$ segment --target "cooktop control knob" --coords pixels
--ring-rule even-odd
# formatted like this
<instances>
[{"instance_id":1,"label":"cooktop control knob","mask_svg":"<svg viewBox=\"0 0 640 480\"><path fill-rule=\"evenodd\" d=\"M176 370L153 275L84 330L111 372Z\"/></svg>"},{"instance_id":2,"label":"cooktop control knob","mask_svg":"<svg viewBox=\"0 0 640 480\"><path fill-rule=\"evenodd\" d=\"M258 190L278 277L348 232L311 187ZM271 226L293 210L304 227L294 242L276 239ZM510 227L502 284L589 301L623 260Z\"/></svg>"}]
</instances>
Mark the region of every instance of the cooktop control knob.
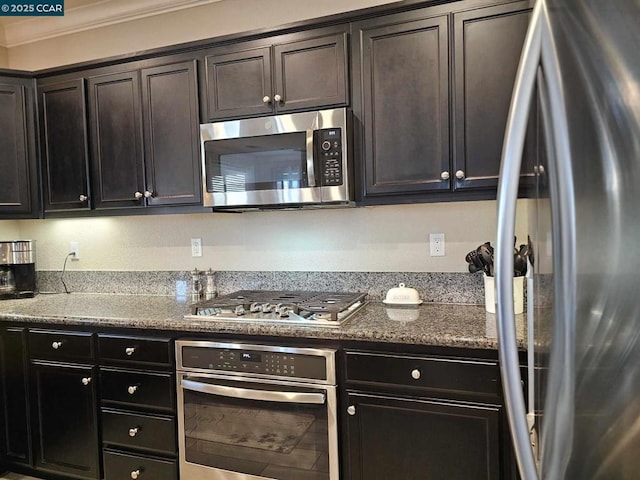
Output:
<instances>
[{"instance_id":1,"label":"cooktop control knob","mask_svg":"<svg viewBox=\"0 0 640 480\"><path fill-rule=\"evenodd\" d=\"M275 306L269 303L266 303L262 304L262 313L270 313L274 311L275 307Z\"/></svg>"},{"instance_id":2,"label":"cooktop control knob","mask_svg":"<svg viewBox=\"0 0 640 480\"><path fill-rule=\"evenodd\" d=\"M262 308L260 304L256 302L254 302L250 304L250 312L253 313L257 313L262 311Z\"/></svg>"},{"instance_id":3,"label":"cooktop control knob","mask_svg":"<svg viewBox=\"0 0 640 480\"><path fill-rule=\"evenodd\" d=\"M241 316L245 314L245 310L243 306L244 305L239 305L234 308L234 314L237 316Z\"/></svg>"},{"instance_id":4,"label":"cooktop control knob","mask_svg":"<svg viewBox=\"0 0 640 480\"><path fill-rule=\"evenodd\" d=\"M291 309L290 306L280 303L276 305L275 313L276 312L281 318L285 318L289 316L289 313Z\"/></svg>"},{"instance_id":5,"label":"cooktop control knob","mask_svg":"<svg viewBox=\"0 0 640 480\"><path fill-rule=\"evenodd\" d=\"M331 148L331 143L328 141L326 140L322 142L321 146L322 150L327 151Z\"/></svg>"}]
</instances>

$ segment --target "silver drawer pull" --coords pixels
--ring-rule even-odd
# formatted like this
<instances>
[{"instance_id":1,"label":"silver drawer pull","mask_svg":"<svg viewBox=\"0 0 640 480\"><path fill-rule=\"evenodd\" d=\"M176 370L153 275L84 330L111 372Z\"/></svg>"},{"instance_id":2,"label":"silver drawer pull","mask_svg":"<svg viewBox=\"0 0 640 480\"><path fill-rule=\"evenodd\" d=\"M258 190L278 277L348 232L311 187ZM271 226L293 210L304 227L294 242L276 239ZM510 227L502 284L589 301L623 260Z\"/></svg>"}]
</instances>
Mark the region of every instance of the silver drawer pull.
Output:
<instances>
[{"instance_id":1,"label":"silver drawer pull","mask_svg":"<svg viewBox=\"0 0 640 480\"><path fill-rule=\"evenodd\" d=\"M58 349L62 346L62 342L60 341L53 341L51 345L53 349Z\"/></svg>"},{"instance_id":2,"label":"silver drawer pull","mask_svg":"<svg viewBox=\"0 0 640 480\"><path fill-rule=\"evenodd\" d=\"M347 409L347 413L351 416L354 416L356 413L356 407L353 405L349 405Z\"/></svg>"},{"instance_id":3,"label":"silver drawer pull","mask_svg":"<svg viewBox=\"0 0 640 480\"><path fill-rule=\"evenodd\" d=\"M127 347L125 350L126 355L129 356L133 355L133 354L135 351L135 347Z\"/></svg>"},{"instance_id":4,"label":"silver drawer pull","mask_svg":"<svg viewBox=\"0 0 640 480\"><path fill-rule=\"evenodd\" d=\"M420 370L416 368L411 371L411 375L413 379L417 380L421 378L421 372Z\"/></svg>"},{"instance_id":5,"label":"silver drawer pull","mask_svg":"<svg viewBox=\"0 0 640 480\"><path fill-rule=\"evenodd\" d=\"M129 429L128 433L130 437L135 437L139 431L139 427L134 427Z\"/></svg>"},{"instance_id":6,"label":"silver drawer pull","mask_svg":"<svg viewBox=\"0 0 640 480\"><path fill-rule=\"evenodd\" d=\"M131 479L135 480L139 478L142 472L141 473L141 469L139 469L132 471L130 474Z\"/></svg>"},{"instance_id":7,"label":"silver drawer pull","mask_svg":"<svg viewBox=\"0 0 640 480\"><path fill-rule=\"evenodd\" d=\"M90 378L92 377L83 377L81 381L83 385L87 386L88 385L89 385L92 379Z\"/></svg>"},{"instance_id":8,"label":"silver drawer pull","mask_svg":"<svg viewBox=\"0 0 640 480\"><path fill-rule=\"evenodd\" d=\"M134 385L132 385L127 388L127 392L132 395L135 394L138 388L138 386Z\"/></svg>"}]
</instances>

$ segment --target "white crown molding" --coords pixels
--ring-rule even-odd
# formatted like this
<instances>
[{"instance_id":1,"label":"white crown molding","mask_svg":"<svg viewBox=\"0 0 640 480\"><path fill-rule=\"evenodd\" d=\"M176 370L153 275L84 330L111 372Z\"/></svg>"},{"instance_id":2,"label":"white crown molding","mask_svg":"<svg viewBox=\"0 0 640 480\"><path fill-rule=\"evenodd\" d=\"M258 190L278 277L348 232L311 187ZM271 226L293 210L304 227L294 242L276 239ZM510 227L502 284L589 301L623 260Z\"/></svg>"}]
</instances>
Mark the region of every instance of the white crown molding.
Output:
<instances>
[{"instance_id":1,"label":"white crown molding","mask_svg":"<svg viewBox=\"0 0 640 480\"><path fill-rule=\"evenodd\" d=\"M95 3L66 10L63 17L32 17L18 22L14 22L4 25L4 38L0 30L0 45L8 48L93 29L185 9L218 2L222 0L103 0Z\"/></svg>"}]
</instances>

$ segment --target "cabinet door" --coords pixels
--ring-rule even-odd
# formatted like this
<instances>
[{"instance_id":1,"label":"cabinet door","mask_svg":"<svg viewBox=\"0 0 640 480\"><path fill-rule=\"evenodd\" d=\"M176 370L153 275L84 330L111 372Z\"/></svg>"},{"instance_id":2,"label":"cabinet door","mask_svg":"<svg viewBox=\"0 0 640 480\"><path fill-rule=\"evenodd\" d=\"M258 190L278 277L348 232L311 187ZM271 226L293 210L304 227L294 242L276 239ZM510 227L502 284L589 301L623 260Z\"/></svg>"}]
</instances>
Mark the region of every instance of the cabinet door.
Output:
<instances>
[{"instance_id":1,"label":"cabinet door","mask_svg":"<svg viewBox=\"0 0 640 480\"><path fill-rule=\"evenodd\" d=\"M87 138L84 79L73 80L39 87L43 179L44 193L44 211L75 209L89 209L90 201L88 162L89 158Z\"/></svg>"},{"instance_id":2,"label":"cabinet door","mask_svg":"<svg viewBox=\"0 0 640 480\"><path fill-rule=\"evenodd\" d=\"M343 105L347 104L348 77L347 73L346 32L333 35L299 40L274 46L274 59L275 79L274 102L279 113L295 110ZM281 101L275 101L275 95L280 95Z\"/></svg>"},{"instance_id":3,"label":"cabinet door","mask_svg":"<svg viewBox=\"0 0 640 480\"><path fill-rule=\"evenodd\" d=\"M10 214L30 213L32 209L31 196L30 173L27 133L26 88L22 85L9 82L5 83L0 78L0 133L0 173L0 215L5 213Z\"/></svg>"},{"instance_id":4,"label":"cabinet door","mask_svg":"<svg viewBox=\"0 0 640 480\"><path fill-rule=\"evenodd\" d=\"M271 47L262 47L253 49L230 52L226 49L217 51L206 57L207 119L211 121L227 118L269 114L273 112L271 69Z\"/></svg>"},{"instance_id":5,"label":"cabinet door","mask_svg":"<svg viewBox=\"0 0 640 480\"><path fill-rule=\"evenodd\" d=\"M202 195L200 169L199 122L196 69L196 61L191 61L141 70L142 82L143 116L145 144L146 195L151 194L147 199L147 205L196 204L201 203Z\"/></svg>"},{"instance_id":6,"label":"cabinet door","mask_svg":"<svg viewBox=\"0 0 640 480\"><path fill-rule=\"evenodd\" d=\"M91 133L93 182L92 186L94 205L96 209L115 207L135 207L144 205L143 150L139 79L139 72L135 71L95 77L88 80L89 90L90 128Z\"/></svg>"},{"instance_id":7,"label":"cabinet door","mask_svg":"<svg viewBox=\"0 0 640 480\"><path fill-rule=\"evenodd\" d=\"M393 479L414 480L449 480L454 479L483 480L500 478L499 411L497 407L432 400L416 400L352 393L348 394L348 403L351 414L346 415L349 467L349 480L384 480Z\"/></svg>"},{"instance_id":8,"label":"cabinet door","mask_svg":"<svg viewBox=\"0 0 640 480\"><path fill-rule=\"evenodd\" d=\"M449 171L448 29L446 16L415 20L416 13L409 15L387 17L355 25L353 52L360 52L354 63L354 91L361 91L361 99L354 98L354 113L362 131L355 131L364 138L356 140L358 149L363 146L361 166L364 170L364 197L393 194L420 193L436 190L448 190L451 182L442 179L442 172Z\"/></svg>"},{"instance_id":9,"label":"cabinet door","mask_svg":"<svg viewBox=\"0 0 640 480\"><path fill-rule=\"evenodd\" d=\"M3 435L1 445L3 458L8 462L30 465L32 461L31 452L31 438L29 428L28 402L26 372L25 329L21 328L8 328L0 332L0 371L1 379Z\"/></svg>"},{"instance_id":10,"label":"cabinet door","mask_svg":"<svg viewBox=\"0 0 640 480\"><path fill-rule=\"evenodd\" d=\"M97 418L97 404L95 390L95 368L86 366L68 365L32 361L31 368L34 401L33 402L36 437L36 468L47 471L71 475L78 478L95 479L100 478L99 465L99 452Z\"/></svg>"},{"instance_id":11,"label":"cabinet door","mask_svg":"<svg viewBox=\"0 0 640 480\"><path fill-rule=\"evenodd\" d=\"M531 11L529 2L524 1L454 14L455 98L455 151L454 155L455 189L496 188L498 180L503 140L516 73L527 29ZM530 128L524 154L532 176L533 165L531 161L536 156L536 127L535 112L531 112Z\"/></svg>"}]
</instances>

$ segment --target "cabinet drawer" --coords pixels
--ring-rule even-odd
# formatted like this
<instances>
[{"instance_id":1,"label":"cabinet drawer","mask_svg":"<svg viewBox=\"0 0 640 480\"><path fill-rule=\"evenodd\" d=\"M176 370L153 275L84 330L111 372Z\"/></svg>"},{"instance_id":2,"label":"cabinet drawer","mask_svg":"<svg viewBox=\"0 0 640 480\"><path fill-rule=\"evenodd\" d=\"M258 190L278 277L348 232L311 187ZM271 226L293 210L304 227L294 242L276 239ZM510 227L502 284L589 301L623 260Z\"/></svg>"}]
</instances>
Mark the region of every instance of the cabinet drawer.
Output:
<instances>
[{"instance_id":1,"label":"cabinet drawer","mask_svg":"<svg viewBox=\"0 0 640 480\"><path fill-rule=\"evenodd\" d=\"M501 388L499 380L499 368L497 362L492 361L448 359L435 357L426 357L354 352L346 352L346 371L347 381L351 383L358 383L377 384L410 388L428 391L443 391L458 392L466 394L500 396Z\"/></svg>"},{"instance_id":2,"label":"cabinet drawer","mask_svg":"<svg viewBox=\"0 0 640 480\"><path fill-rule=\"evenodd\" d=\"M37 359L68 361L80 362L93 360L94 356L93 337L91 333L54 331L44 330L30 330L28 336L30 358Z\"/></svg>"},{"instance_id":3,"label":"cabinet drawer","mask_svg":"<svg viewBox=\"0 0 640 480\"><path fill-rule=\"evenodd\" d=\"M104 364L149 364L169 366L173 365L172 346L172 340L165 338L154 339L122 336L98 335L98 341L100 362Z\"/></svg>"},{"instance_id":4,"label":"cabinet drawer","mask_svg":"<svg viewBox=\"0 0 640 480\"><path fill-rule=\"evenodd\" d=\"M173 373L164 373L142 372L111 368L101 368L101 388L103 404L112 402L118 404L174 411L174 386Z\"/></svg>"},{"instance_id":5,"label":"cabinet drawer","mask_svg":"<svg viewBox=\"0 0 640 480\"><path fill-rule=\"evenodd\" d=\"M154 451L171 455L177 455L175 422L173 417L156 415L143 414L103 408L101 413L102 425L102 435L103 443L116 446Z\"/></svg>"},{"instance_id":6,"label":"cabinet drawer","mask_svg":"<svg viewBox=\"0 0 640 480\"><path fill-rule=\"evenodd\" d=\"M104 449L104 480L127 480L133 478L160 480L177 480L177 465L176 461L123 453Z\"/></svg>"}]
</instances>

